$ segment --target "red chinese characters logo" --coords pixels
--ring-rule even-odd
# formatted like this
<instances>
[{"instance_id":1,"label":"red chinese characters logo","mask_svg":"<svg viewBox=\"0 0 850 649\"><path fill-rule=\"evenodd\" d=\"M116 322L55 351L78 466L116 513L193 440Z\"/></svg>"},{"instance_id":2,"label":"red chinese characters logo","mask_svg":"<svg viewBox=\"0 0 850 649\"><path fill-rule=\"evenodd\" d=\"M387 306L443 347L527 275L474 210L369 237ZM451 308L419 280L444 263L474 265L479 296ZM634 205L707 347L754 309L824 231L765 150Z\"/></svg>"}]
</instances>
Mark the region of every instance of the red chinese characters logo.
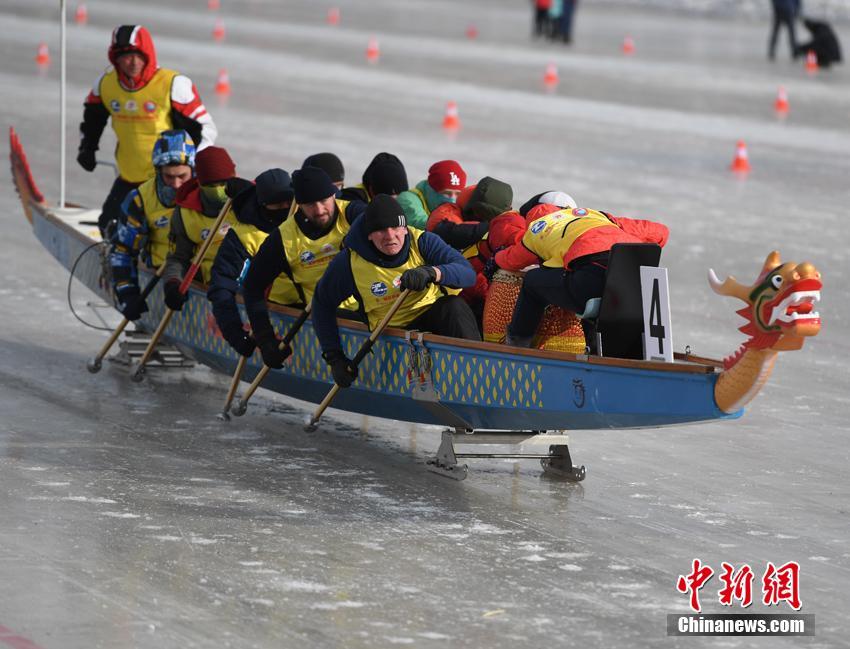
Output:
<instances>
[{"instance_id":1,"label":"red chinese characters logo","mask_svg":"<svg viewBox=\"0 0 850 649\"><path fill-rule=\"evenodd\" d=\"M796 562L789 562L778 567L768 561L761 580L762 588L762 602L768 606L778 605L784 601L795 610L801 609L800 586L800 565ZM736 599L744 609L753 603L753 584L755 580L755 574L749 565L743 564L738 568L724 561L721 565L722 571L718 576L723 586L718 592L718 600L722 606L731 606ZM677 582L677 591L689 595L690 608L697 613L701 612L699 592L712 578L714 571L711 567L702 563L700 559L693 559L691 572L686 575L679 575Z\"/></svg>"}]
</instances>

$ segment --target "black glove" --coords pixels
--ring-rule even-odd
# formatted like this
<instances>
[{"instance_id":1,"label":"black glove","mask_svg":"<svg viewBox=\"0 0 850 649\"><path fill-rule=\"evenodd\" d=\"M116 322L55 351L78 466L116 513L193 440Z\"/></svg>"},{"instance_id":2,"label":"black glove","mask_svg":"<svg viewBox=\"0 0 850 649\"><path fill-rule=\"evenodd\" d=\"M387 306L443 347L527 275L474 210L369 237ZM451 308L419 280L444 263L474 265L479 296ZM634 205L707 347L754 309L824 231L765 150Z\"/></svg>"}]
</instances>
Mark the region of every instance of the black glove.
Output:
<instances>
[{"instance_id":1,"label":"black glove","mask_svg":"<svg viewBox=\"0 0 850 649\"><path fill-rule=\"evenodd\" d=\"M93 172L97 165L96 156L95 158L96 149L81 145L78 152L77 160L82 168L89 172Z\"/></svg>"},{"instance_id":2,"label":"black glove","mask_svg":"<svg viewBox=\"0 0 850 649\"><path fill-rule=\"evenodd\" d=\"M177 280L169 280L164 287L164 300L167 307L174 311L181 311L184 303L188 300L188 290L185 294L180 292L180 282Z\"/></svg>"},{"instance_id":3,"label":"black glove","mask_svg":"<svg viewBox=\"0 0 850 649\"><path fill-rule=\"evenodd\" d=\"M495 254L485 262L482 274L489 280L487 281L492 281L493 276L498 269L499 271L499 267L495 259Z\"/></svg>"},{"instance_id":4,"label":"black glove","mask_svg":"<svg viewBox=\"0 0 850 649\"><path fill-rule=\"evenodd\" d=\"M402 275L400 285L402 289L409 289L413 291L422 291L430 284L435 282L437 275L436 270L430 266L421 266L416 268L405 271Z\"/></svg>"},{"instance_id":5,"label":"black glove","mask_svg":"<svg viewBox=\"0 0 850 649\"><path fill-rule=\"evenodd\" d=\"M274 369L282 369L285 361L292 353L292 348L288 344L281 350L279 346L280 342L276 337L264 339L258 343L264 364Z\"/></svg>"},{"instance_id":6,"label":"black glove","mask_svg":"<svg viewBox=\"0 0 850 649\"><path fill-rule=\"evenodd\" d=\"M147 312L148 308L146 302L141 296L138 287L129 287L119 292L118 297L119 303L118 307L120 311L127 320L133 321L139 319L143 313Z\"/></svg>"},{"instance_id":7,"label":"black glove","mask_svg":"<svg viewBox=\"0 0 850 649\"><path fill-rule=\"evenodd\" d=\"M227 337L228 342L235 351L246 358L250 358L257 346L255 339L251 335L246 332L242 331L239 336L233 336Z\"/></svg>"},{"instance_id":8,"label":"black glove","mask_svg":"<svg viewBox=\"0 0 850 649\"><path fill-rule=\"evenodd\" d=\"M345 355L341 350L336 350L322 354L323 358L330 364L334 382L341 388L348 388L358 376L358 368Z\"/></svg>"}]
</instances>

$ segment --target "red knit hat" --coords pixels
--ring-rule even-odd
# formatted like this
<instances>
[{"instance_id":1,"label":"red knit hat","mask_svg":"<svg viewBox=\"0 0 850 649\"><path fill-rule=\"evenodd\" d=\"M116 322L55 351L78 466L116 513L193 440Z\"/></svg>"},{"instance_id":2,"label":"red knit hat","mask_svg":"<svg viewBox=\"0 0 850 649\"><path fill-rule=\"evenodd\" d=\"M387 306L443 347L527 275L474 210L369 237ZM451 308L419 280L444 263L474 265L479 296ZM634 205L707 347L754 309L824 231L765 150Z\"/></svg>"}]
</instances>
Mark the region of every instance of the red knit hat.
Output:
<instances>
[{"instance_id":1,"label":"red knit hat","mask_svg":"<svg viewBox=\"0 0 850 649\"><path fill-rule=\"evenodd\" d=\"M195 167L196 174L199 184L204 185L224 181L234 177L236 173L235 165L228 153L224 148L213 146L208 146L196 154Z\"/></svg>"},{"instance_id":2,"label":"red knit hat","mask_svg":"<svg viewBox=\"0 0 850 649\"><path fill-rule=\"evenodd\" d=\"M454 160L444 160L435 163L429 168L428 183L435 191L440 192L447 190L463 190L466 184L467 175L458 162Z\"/></svg>"}]
</instances>

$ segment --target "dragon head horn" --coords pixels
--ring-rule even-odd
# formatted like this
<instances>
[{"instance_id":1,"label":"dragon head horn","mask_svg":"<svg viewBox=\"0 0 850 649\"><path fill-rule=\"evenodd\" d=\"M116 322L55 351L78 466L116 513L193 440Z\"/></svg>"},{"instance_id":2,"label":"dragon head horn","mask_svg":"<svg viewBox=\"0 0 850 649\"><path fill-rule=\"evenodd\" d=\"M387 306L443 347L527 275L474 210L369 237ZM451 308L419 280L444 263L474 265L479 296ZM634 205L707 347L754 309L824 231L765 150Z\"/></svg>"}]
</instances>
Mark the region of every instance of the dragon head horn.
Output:
<instances>
[{"instance_id":1,"label":"dragon head horn","mask_svg":"<svg viewBox=\"0 0 850 649\"><path fill-rule=\"evenodd\" d=\"M749 288L743 285L730 275L724 282L720 280L713 269L709 269L708 274L709 283L713 291L724 296L736 297L746 302L749 292Z\"/></svg>"}]
</instances>

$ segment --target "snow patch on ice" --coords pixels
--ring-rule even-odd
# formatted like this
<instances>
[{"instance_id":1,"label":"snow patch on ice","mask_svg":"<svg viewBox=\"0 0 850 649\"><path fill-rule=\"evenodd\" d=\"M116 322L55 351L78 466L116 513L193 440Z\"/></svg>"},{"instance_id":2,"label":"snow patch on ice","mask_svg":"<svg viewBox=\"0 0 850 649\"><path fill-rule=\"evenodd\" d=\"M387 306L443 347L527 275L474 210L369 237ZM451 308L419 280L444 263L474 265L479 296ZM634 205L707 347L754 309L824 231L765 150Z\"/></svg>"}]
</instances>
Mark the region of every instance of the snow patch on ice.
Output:
<instances>
[{"instance_id":1,"label":"snow patch on ice","mask_svg":"<svg viewBox=\"0 0 850 649\"><path fill-rule=\"evenodd\" d=\"M201 537L194 537L194 536L190 538L190 543L197 545L210 545L218 543L218 540L214 539L210 539Z\"/></svg>"},{"instance_id":2,"label":"snow patch on ice","mask_svg":"<svg viewBox=\"0 0 850 649\"><path fill-rule=\"evenodd\" d=\"M779 533L775 534L775 538L783 540L794 540L800 538L796 536Z\"/></svg>"},{"instance_id":3,"label":"snow patch on ice","mask_svg":"<svg viewBox=\"0 0 850 649\"><path fill-rule=\"evenodd\" d=\"M405 637L384 636L384 639L391 644L414 644L415 640L413 639L415 638Z\"/></svg>"},{"instance_id":4,"label":"snow patch on ice","mask_svg":"<svg viewBox=\"0 0 850 649\"><path fill-rule=\"evenodd\" d=\"M509 534L509 531L501 529L493 525L477 522L471 526L470 531L479 534L502 535Z\"/></svg>"},{"instance_id":5,"label":"snow patch on ice","mask_svg":"<svg viewBox=\"0 0 850 649\"><path fill-rule=\"evenodd\" d=\"M583 568L575 564L571 564L562 564L557 567L562 570L570 572L578 572L583 570Z\"/></svg>"},{"instance_id":6,"label":"snow patch on ice","mask_svg":"<svg viewBox=\"0 0 850 649\"><path fill-rule=\"evenodd\" d=\"M183 537L171 535L154 535L149 538L161 541L181 541Z\"/></svg>"},{"instance_id":7,"label":"snow patch on ice","mask_svg":"<svg viewBox=\"0 0 850 649\"><path fill-rule=\"evenodd\" d=\"M616 571L628 571L632 569L630 566L621 564L610 564L608 567L609 570Z\"/></svg>"},{"instance_id":8,"label":"snow patch on ice","mask_svg":"<svg viewBox=\"0 0 850 649\"><path fill-rule=\"evenodd\" d=\"M764 536L768 535L768 533L763 531L751 530L747 532L747 535L754 536Z\"/></svg>"},{"instance_id":9,"label":"snow patch on ice","mask_svg":"<svg viewBox=\"0 0 850 649\"><path fill-rule=\"evenodd\" d=\"M127 519L133 519L140 518L140 515L127 512L111 512L101 512L100 515L114 518Z\"/></svg>"},{"instance_id":10,"label":"snow patch on ice","mask_svg":"<svg viewBox=\"0 0 850 649\"><path fill-rule=\"evenodd\" d=\"M329 587L323 584L302 580L279 580L274 583L274 587L280 590L288 592L319 593L330 591Z\"/></svg>"},{"instance_id":11,"label":"snow patch on ice","mask_svg":"<svg viewBox=\"0 0 850 649\"><path fill-rule=\"evenodd\" d=\"M260 598L247 598L243 600L249 604L254 604L269 607L273 607L276 603L272 600Z\"/></svg>"},{"instance_id":12,"label":"snow patch on ice","mask_svg":"<svg viewBox=\"0 0 850 649\"><path fill-rule=\"evenodd\" d=\"M829 557L816 555L808 557L809 560L814 561L823 562L827 562L830 560Z\"/></svg>"},{"instance_id":13,"label":"snow patch on ice","mask_svg":"<svg viewBox=\"0 0 850 649\"><path fill-rule=\"evenodd\" d=\"M541 562L546 561L546 558L538 554L533 554L521 558L522 560L532 562Z\"/></svg>"},{"instance_id":14,"label":"snow patch on ice","mask_svg":"<svg viewBox=\"0 0 850 649\"><path fill-rule=\"evenodd\" d=\"M62 498L63 501L76 502L84 502L96 504L117 504L117 501L111 499L94 497L94 498L82 496L70 496Z\"/></svg>"},{"instance_id":15,"label":"snow patch on ice","mask_svg":"<svg viewBox=\"0 0 850 649\"><path fill-rule=\"evenodd\" d=\"M47 471L48 469L45 467L38 466L35 466L31 467L23 467L23 470L39 472Z\"/></svg>"},{"instance_id":16,"label":"snow patch on ice","mask_svg":"<svg viewBox=\"0 0 850 649\"><path fill-rule=\"evenodd\" d=\"M532 552L539 552L544 550L544 547L538 544L526 542L524 543L520 543L517 545L518 549L525 551Z\"/></svg>"},{"instance_id":17,"label":"snow patch on ice","mask_svg":"<svg viewBox=\"0 0 850 649\"><path fill-rule=\"evenodd\" d=\"M446 640L451 639L451 636L435 632L422 632L417 634L417 636L427 639L436 640Z\"/></svg>"},{"instance_id":18,"label":"snow patch on ice","mask_svg":"<svg viewBox=\"0 0 850 649\"><path fill-rule=\"evenodd\" d=\"M55 487L63 487L70 486L71 482L38 482L37 484L38 486Z\"/></svg>"},{"instance_id":19,"label":"snow patch on ice","mask_svg":"<svg viewBox=\"0 0 850 649\"><path fill-rule=\"evenodd\" d=\"M328 602L316 603L310 606L311 609L316 610L325 610L332 611L344 608L361 608L365 606L365 603L354 601L341 601L339 602Z\"/></svg>"},{"instance_id":20,"label":"snow patch on ice","mask_svg":"<svg viewBox=\"0 0 850 649\"><path fill-rule=\"evenodd\" d=\"M264 565L264 561L238 561L239 565L246 567L248 567L259 566Z\"/></svg>"}]
</instances>

